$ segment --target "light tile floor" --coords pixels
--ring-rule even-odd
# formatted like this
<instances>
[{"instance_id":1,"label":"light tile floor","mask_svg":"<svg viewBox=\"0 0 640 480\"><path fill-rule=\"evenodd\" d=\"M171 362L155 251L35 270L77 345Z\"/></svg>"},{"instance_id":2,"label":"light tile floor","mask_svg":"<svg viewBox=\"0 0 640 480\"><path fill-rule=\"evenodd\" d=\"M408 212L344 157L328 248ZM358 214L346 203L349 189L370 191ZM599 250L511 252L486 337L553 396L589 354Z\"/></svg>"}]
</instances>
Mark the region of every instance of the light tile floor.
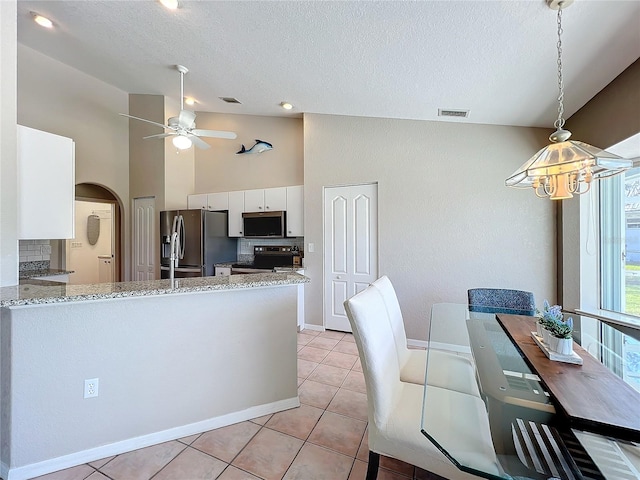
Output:
<instances>
[{"instance_id":1,"label":"light tile floor","mask_svg":"<svg viewBox=\"0 0 640 480\"><path fill-rule=\"evenodd\" d=\"M356 346L352 335L333 331L319 332L306 330L298 334L298 379L300 407L195 435L141 449L38 477L38 480L214 480L364 480L368 461L367 432L367 404L365 384ZM405 463L382 457L378 480L432 479L437 477Z\"/></svg>"}]
</instances>

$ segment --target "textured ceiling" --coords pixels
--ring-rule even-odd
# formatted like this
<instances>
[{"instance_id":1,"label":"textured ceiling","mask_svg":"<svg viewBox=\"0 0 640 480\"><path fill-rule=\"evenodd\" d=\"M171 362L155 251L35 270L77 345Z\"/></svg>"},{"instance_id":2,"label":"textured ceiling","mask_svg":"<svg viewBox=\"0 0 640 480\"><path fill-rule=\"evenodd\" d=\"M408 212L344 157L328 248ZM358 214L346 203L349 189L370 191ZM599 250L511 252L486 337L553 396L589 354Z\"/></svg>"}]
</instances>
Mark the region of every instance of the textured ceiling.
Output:
<instances>
[{"instance_id":1,"label":"textured ceiling","mask_svg":"<svg viewBox=\"0 0 640 480\"><path fill-rule=\"evenodd\" d=\"M196 111L285 116L304 112L396 118L437 120L438 108L470 110L469 118L452 121L493 124L551 127L557 114L556 15L543 0L465 1L330 1L183 1L180 10L168 11L155 1L18 1L18 42L130 93L161 94L179 101L179 76L172 66L180 63L191 69L185 78L185 94L199 100ZM640 56L640 2L577 0L563 13L564 36L565 118L571 115ZM37 26L31 19L30 10L49 16L57 27L52 31ZM217 98L225 96L238 98L243 105L228 105ZM278 105L283 99L295 105L295 109L286 113Z\"/></svg>"}]
</instances>

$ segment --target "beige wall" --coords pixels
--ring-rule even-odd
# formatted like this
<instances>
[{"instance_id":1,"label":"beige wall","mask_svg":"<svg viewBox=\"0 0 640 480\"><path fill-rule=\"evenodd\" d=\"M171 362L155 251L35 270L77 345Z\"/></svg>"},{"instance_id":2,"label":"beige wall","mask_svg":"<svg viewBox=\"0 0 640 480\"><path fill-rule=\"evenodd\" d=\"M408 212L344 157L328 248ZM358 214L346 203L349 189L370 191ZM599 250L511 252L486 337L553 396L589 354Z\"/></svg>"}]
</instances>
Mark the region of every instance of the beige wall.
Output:
<instances>
[{"instance_id":1,"label":"beige wall","mask_svg":"<svg viewBox=\"0 0 640 480\"><path fill-rule=\"evenodd\" d=\"M128 112L128 94L120 90L22 45L18 45L18 123L74 139L76 146L76 183L95 183L108 189L123 203L123 251L124 272L129 272L130 199L129 192L129 136L127 120L117 114Z\"/></svg>"},{"instance_id":2,"label":"beige wall","mask_svg":"<svg viewBox=\"0 0 640 480\"><path fill-rule=\"evenodd\" d=\"M597 216L592 213L597 208L596 192L562 201L559 226L561 233L562 248L558 261L560 265L558 282L562 285L560 300L565 308L599 308L600 304L599 293L594 286L598 281L598 240ZM566 122L566 128L573 132L572 139L582 141L601 148L606 149L640 132L640 59L630 66L571 117Z\"/></svg>"},{"instance_id":3,"label":"beige wall","mask_svg":"<svg viewBox=\"0 0 640 480\"><path fill-rule=\"evenodd\" d=\"M425 339L431 304L439 302L467 302L466 289L476 287L503 287L534 291L538 305L545 299L555 301L555 224L553 203L537 198L532 191L508 189L503 180L540 148L549 132L541 129L307 114L304 119L305 248L311 242L315 243L315 253L305 252L306 273L312 281L305 288L306 323L322 325L323 272L322 268L323 234L322 230L323 186L379 182L379 273L388 275L395 286L403 309L408 338Z\"/></svg>"},{"instance_id":4,"label":"beige wall","mask_svg":"<svg viewBox=\"0 0 640 480\"><path fill-rule=\"evenodd\" d=\"M129 162L128 166L131 198L146 197L156 197L156 207L164 207L164 139L143 139L146 136L164 133L162 128L149 123L129 118ZM163 124L165 120L164 96L158 95L152 95L130 94L127 111L130 115L146 119Z\"/></svg>"},{"instance_id":5,"label":"beige wall","mask_svg":"<svg viewBox=\"0 0 640 480\"><path fill-rule=\"evenodd\" d=\"M303 130L301 118L288 118L242 115L235 115L198 112L196 122L198 128L205 129L234 131L238 135L236 140L226 140L209 138L205 140L213 147L207 150L195 150L195 193L204 193L274 187L303 184ZM235 155L243 143L248 150L255 142L256 138L273 144L273 150L257 154Z\"/></svg>"},{"instance_id":6,"label":"beige wall","mask_svg":"<svg viewBox=\"0 0 640 480\"><path fill-rule=\"evenodd\" d=\"M15 377L11 390L13 405L2 403L2 418L10 418L11 464L15 478L32 478L45 473L272 413L298 405L296 382L296 313L297 285L123 298L6 308L0 325L2 334L11 333L11 347L2 350L2 364L11 364ZM98 377L99 397L83 399L83 380Z\"/></svg>"},{"instance_id":7,"label":"beige wall","mask_svg":"<svg viewBox=\"0 0 640 480\"><path fill-rule=\"evenodd\" d=\"M185 150L179 150L173 146L171 138L165 139L164 187L164 210L169 210L187 208L187 195L194 193L195 171L195 157L197 148L195 147ZM180 110L180 106L178 102L165 97L165 110L167 118L179 115Z\"/></svg>"}]
</instances>

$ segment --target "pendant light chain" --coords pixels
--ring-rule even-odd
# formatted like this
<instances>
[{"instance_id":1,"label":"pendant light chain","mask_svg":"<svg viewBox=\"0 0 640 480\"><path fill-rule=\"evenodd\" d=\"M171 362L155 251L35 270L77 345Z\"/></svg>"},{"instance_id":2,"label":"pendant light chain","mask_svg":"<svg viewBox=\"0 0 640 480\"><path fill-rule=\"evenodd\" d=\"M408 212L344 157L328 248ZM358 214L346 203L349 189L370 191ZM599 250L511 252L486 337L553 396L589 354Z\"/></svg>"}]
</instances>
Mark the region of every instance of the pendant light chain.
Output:
<instances>
[{"instance_id":1,"label":"pendant light chain","mask_svg":"<svg viewBox=\"0 0 640 480\"><path fill-rule=\"evenodd\" d=\"M558 87L559 91L558 100L559 103L558 108L558 118L553 125L558 129L562 129L564 125L565 121L563 118L564 109L563 105L564 93L564 89L562 69L562 40L561 36L563 32L562 27L562 2L560 2L557 15L557 22L558 28L557 32L558 36L557 48L558 56L557 60L558 70Z\"/></svg>"}]
</instances>

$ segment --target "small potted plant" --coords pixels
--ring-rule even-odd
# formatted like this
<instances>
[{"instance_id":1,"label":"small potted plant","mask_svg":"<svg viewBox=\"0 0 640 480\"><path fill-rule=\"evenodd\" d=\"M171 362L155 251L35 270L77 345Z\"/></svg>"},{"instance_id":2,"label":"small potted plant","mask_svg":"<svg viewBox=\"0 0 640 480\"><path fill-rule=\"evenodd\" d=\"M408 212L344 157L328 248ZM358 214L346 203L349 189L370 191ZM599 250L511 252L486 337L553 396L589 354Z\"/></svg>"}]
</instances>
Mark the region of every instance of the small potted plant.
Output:
<instances>
[{"instance_id":1,"label":"small potted plant","mask_svg":"<svg viewBox=\"0 0 640 480\"><path fill-rule=\"evenodd\" d=\"M561 306L557 305L551 306L547 300L545 300L543 306L543 311L537 310L537 316L538 320L536 323L537 335L543 339L544 343L549 344L550 338L550 332L558 322L562 322Z\"/></svg>"},{"instance_id":2,"label":"small potted plant","mask_svg":"<svg viewBox=\"0 0 640 480\"><path fill-rule=\"evenodd\" d=\"M573 351L573 340L572 336L573 330L573 321L571 317L565 321L561 320L555 323L550 330L551 337L550 338L550 349L562 355L570 355Z\"/></svg>"}]
</instances>

